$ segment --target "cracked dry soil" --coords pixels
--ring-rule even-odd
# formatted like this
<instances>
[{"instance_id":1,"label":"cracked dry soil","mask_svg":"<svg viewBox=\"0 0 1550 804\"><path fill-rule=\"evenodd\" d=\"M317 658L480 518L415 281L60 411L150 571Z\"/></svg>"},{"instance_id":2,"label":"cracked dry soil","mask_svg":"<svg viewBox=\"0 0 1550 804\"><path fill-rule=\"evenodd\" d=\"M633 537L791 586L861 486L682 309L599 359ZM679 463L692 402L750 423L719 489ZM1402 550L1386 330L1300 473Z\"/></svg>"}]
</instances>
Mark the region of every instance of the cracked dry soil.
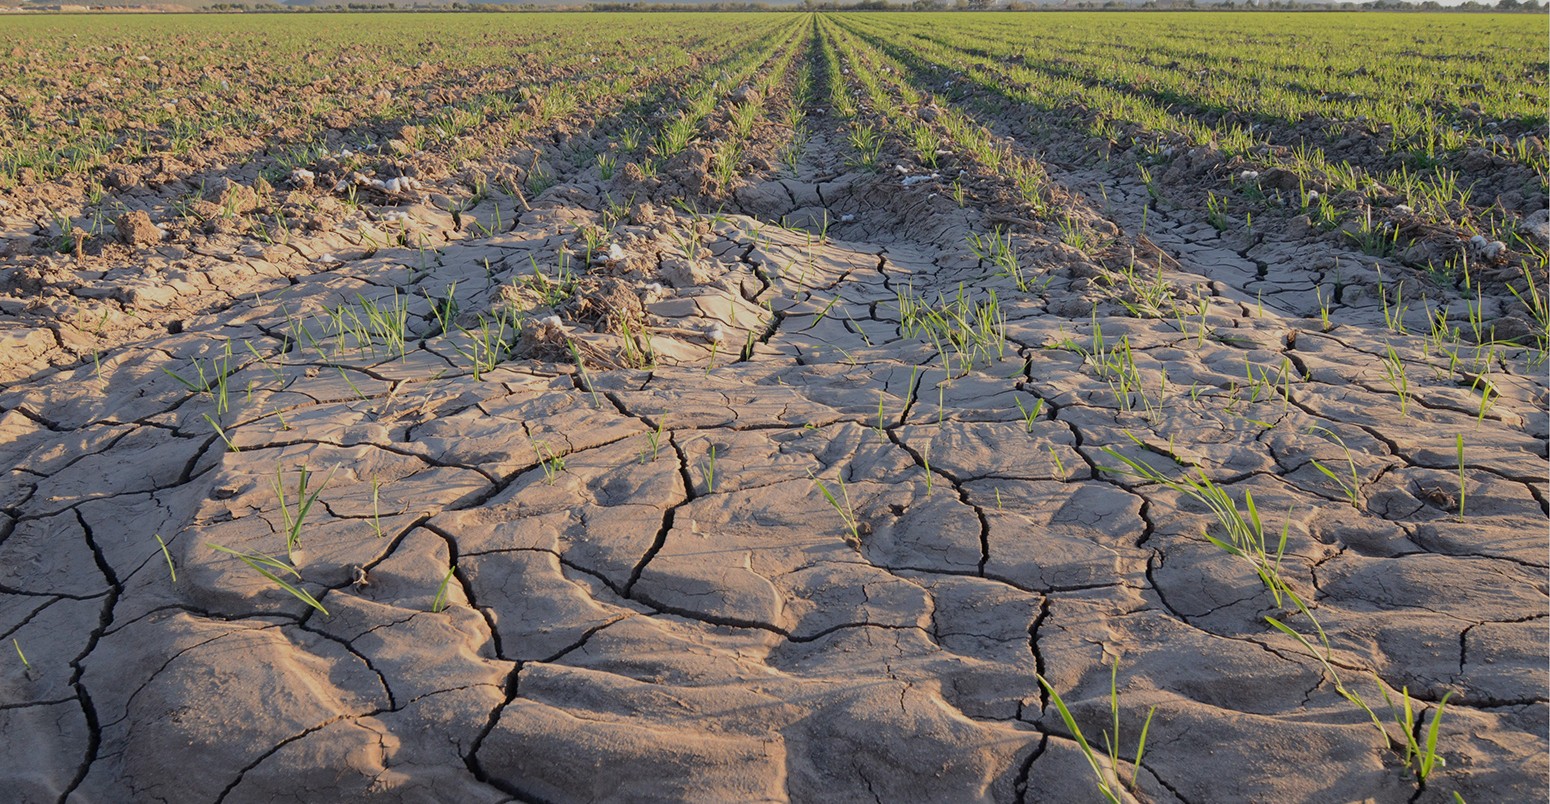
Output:
<instances>
[{"instance_id":1,"label":"cracked dry soil","mask_svg":"<svg viewBox=\"0 0 1550 804\"><path fill-rule=\"evenodd\" d=\"M1325 332L1313 290L1335 269L1329 244L1281 238L1270 227L1245 241L1155 204L1101 168L1071 168L1056 175L1091 211L1101 191L1117 234L1146 227L1151 270L1209 302L1193 319L1131 317L1101 289L1109 268L1045 235L1019 232L1027 291L964 248L968 232L990 229L981 206L959 207L940 180L902 186L899 176L847 168L839 133L818 131L790 178L744 185L716 218L674 212L672 185L628 187L644 199L625 218L605 219L609 195L627 181L580 170L531 201L504 210L510 229L479 238L429 203L408 208L413 224L452 238L432 249L357 250L341 262L282 271L254 254L194 255L193 305L168 330L144 332L75 365L45 366L66 343L13 314L0 394L0 634L27 658L0 664L0 776L12 801L1089 801L1094 780L1075 742L1035 678L1044 675L1096 740L1109 716L1109 665L1117 661L1129 794L1151 801L1535 800L1546 784L1545 376L1502 357L1492 378L1498 396L1483 416L1471 389L1434 381L1418 367L1402 411L1386 376L1374 259L1350 258ZM1366 698L1381 702L1380 686L1432 710L1452 690L1439 740L1447 771L1419 787L1364 716L1340 697L1317 658L1263 620L1279 610L1252 570L1202 537L1217 525L1203 505L1110 468L1106 446L1177 476L1200 470L1241 500L1252 491L1268 531L1288 533L1282 571L1330 633L1333 663ZM996 292L1005 335L964 367L951 346L905 331L900 295L947 300ZM571 265L578 299L558 326L497 333L511 352L476 372L492 310L532 307L530 296ZM401 351L344 333L327 311L403 305L409 338ZM1124 336L1139 394L1120 393L1094 354ZM225 550L286 560L316 609ZM600 224L623 256L589 261L577 224ZM631 367L624 341L650 331L655 364ZM1156 707L1141 768L1128 765L1146 710ZM1355 502L1312 461L1346 472L1349 446ZM1426 366L1417 335L1398 341L1405 358ZM224 389L198 387L198 370L225 377ZM287 556L286 535L313 493Z\"/></svg>"}]
</instances>

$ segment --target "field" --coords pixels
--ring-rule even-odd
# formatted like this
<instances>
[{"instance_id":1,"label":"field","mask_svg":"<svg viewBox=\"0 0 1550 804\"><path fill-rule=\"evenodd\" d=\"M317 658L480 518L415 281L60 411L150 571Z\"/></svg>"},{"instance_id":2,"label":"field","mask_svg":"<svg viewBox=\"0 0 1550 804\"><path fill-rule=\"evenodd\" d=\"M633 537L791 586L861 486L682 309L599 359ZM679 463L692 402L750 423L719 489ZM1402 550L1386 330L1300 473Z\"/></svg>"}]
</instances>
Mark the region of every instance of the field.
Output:
<instances>
[{"instance_id":1,"label":"field","mask_svg":"<svg viewBox=\"0 0 1550 804\"><path fill-rule=\"evenodd\" d=\"M1549 790L1547 360L1550 338L1544 23L1542 15L1193 13L663 14L16 16L0 33L0 400L0 776L10 801L1275 801L1542 801Z\"/></svg>"}]
</instances>

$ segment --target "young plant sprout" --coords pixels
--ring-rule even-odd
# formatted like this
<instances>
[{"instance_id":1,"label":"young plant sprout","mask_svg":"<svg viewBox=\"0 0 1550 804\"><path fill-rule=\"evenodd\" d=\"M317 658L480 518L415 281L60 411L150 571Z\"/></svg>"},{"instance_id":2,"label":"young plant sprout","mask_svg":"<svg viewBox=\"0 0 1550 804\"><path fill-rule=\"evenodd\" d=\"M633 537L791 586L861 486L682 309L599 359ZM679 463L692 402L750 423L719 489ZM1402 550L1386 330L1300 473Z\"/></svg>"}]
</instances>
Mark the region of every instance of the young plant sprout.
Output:
<instances>
[{"instance_id":1,"label":"young plant sprout","mask_svg":"<svg viewBox=\"0 0 1550 804\"><path fill-rule=\"evenodd\" d=\"M843 472L836 472L836 486L838 493L810 471L809 476L826 501L841 518L845 531L847 544L859 551L862 545L859 523L843 477Z\"/></svg>"},{"instance_id":2,"label":"young plant sprout","mask_svg":"<svg viewBox=\"0 0 1550 804\"><path fill-rule=\"evenodd\" d=\"M329 612L315 597L305 590L283 579L281 574L288 574L299 580L301 576L300 571L295 567L280 560L262 553L237 551L214 543L206 543L210 548L235 557L256 572L310 607L329 617Z\"/></svg>"},{"instance_id":3,"label":"young plant sprout","mask_svg":"<svg viewBox=\"0 0 1550 804\"><path fill-rule=\"evenodd\" d=\"M1132 772L1127 780L1120 772L1121 755L1120 720L1117 686L1117 659L1111 665L1110 703L1111 725L1103 731L1105 755L1101 758L1084 734L1067 705L1053 685L1041 674L1035 674L1038 681L1073 737L1094 774L1098 791L1105 801L1117 804L1125 800L1124 794L1136 789L1136 778L1141 767L1150 726L1156 711L1155 705L1148 711L1137 740Z\"/></svg>"}]
</instances>

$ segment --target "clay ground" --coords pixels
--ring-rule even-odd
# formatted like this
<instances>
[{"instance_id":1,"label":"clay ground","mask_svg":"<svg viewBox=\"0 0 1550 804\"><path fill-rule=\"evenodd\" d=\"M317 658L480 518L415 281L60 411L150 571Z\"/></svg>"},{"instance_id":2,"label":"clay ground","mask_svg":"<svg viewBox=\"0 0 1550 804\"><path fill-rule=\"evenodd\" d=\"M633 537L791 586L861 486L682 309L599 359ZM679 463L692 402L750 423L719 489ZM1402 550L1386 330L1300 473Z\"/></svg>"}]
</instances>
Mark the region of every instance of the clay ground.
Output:
<instances>
[{"instance_id":1,"label":"clay ground","mask_svg":"<svg viewBox=\"0 0 1550 804\"><path fill-rule=\"evenodd\" d=\"M653 177L566 164L550 144L556 183L529 197L498 193L456 214L428 188L378 202L374 223L298 235L283 247L214 239L105 255L48 255L53 301L105 299L140 316L97 342L22 301L39 286L11 285L0 368L0 632L17 656L0 662L0 774L13 801L1098 801L1094 774L1039 676L1049 681L1100 753L1111 716L1110 667L1116 664L1124 799L1167 801L1538 801L1547 791L1546 377L1536 349L1508 344L1484 358L1490 391L1457 381L1419 323L1396 333L1384 294L1405 269L1282 221L1223 232L1205 222L1182 157L1175 204L1107 161L1045 160L1071 211L1108 244L1098 257L1029 227L966 167L922 168L891 144L876 170L858 166L843 125L810 100L809 136L791 166L750 172L734 189L709 187L694 150ZM1173 479L1208 476L1241 513L1250 493L1285 587L1304 599L1331 642L1326 655L1305 612L1275 598L1250 561L1207 540L1230 538L1205 504L1125 470L1124 456ZM1414 699L1417 735L1448 697L1436 745L1447 766L1419 785L1384 697ZM1021 277L975 254L965 239L1011 225ZM1387 737L1334 686L1337 677L1385 720ZM1482 302L1505 321L1514 299L1498 285ZM369 311L402 311L400 345ZM1437 294L1462 323L1470 299ZM921 326L920 304L958 323ZM1139 768L1134 741L1155 706ZM772 155L782 135L765 132L753 142ZM1166 306L1136 290L1161 281Z\"/></svg>"}]
</instances>

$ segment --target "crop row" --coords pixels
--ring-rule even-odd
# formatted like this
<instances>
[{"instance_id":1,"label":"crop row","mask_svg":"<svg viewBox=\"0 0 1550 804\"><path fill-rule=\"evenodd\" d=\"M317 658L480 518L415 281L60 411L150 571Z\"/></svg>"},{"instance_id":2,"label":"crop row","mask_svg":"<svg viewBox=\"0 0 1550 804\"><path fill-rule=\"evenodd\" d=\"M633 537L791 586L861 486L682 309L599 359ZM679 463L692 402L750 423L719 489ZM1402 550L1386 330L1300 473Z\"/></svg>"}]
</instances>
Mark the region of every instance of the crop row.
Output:
<instances>
[{"instance_id":1,"label":"crop row","mask_svg":"<svg viewBox=\"0 0 1550 804\"><path fill-rule=\"evenodd\" d=\"M1534 32L1513 18L1432 18L1401 30L1377 20L1305 16L1292 32L1279 23L1227 15L1156 16L1125 20L1123 31L1115 31L1113 17L1097 16L1049 21L1024 18L977 18L948 26L917 19L864 18L869 26L897 33L904 32L952 45L967 54L1015 64L1038 75L1042 93L1035 103L1070 105L1107 89L1136 99L1142 121L1158 107L1179 115L1172 123L1185 129L1243 127L1262 139L1291 128L1296 136L1329 142L1353 133L1382 138L1385 150L1403 152L1417 160L1469 145L1493 148L1543 170L1544 150L1529 148L1526 136L1542 131L1546 117L1540 98L1546 83L1546 67L1528 48Z\"/></svg>"},{"instance_id":2,"label":"crop row","mask_svg":"<svg viewBox=\"0 0 1550 804\"><path fill-rule=\"evenodd\" d=\"M535 90L570 85L582 103L619 95L644 78L675 77L697 59L741 51L763 35L792 21L778 18L751 18L699 34L667 18L638 21L603 19L583 38L574 18L542 17L516 31L485 18L457 16L385 21L362 34L348 26L331 26L291 19L222 23L205 18L126 19L110 30L98 20L60 22L30 18L0 37L0 47L27 42L26 55L0 67L0 143L0 187L82 173L109 163L210 149L232 140L252 150L304 149L334 131L360 131L359 149L378 130L410 121L453 138L503 121ZM90 45L70 37L83 29Z\"/></svg>"},{"instance_id":3,"label":"crop row","mask_svg":"<svg viewBox=\"0 0 1550 804\"><path fill-rule=\"evenodd\" d=\"M896 61L917 87L942 87L945 96L983 116L1006 121L1015 129L1038 136L1064 130L1087 136L1089 143L1134 145L1142 176L1150 183L1147 166L1166 159L1177 149L1200 145L1259 169L1245 174L1252 184L1259 170L1282 169L1297 179L1292 206L1309 215L1316 224L1330 229L1345 226L1365 252L1387 254L1406 247L1395 232L1411 224L1504 243L1489 250L1492 258L1509 256L1543 263L1543 249L1522 231L1520 213L1506 210L1478 187L1478 169L1469 173L1446 163L1467 158L1468 141L1452 141L1453 158L1436 142L1406 150L1392 169L1365 166L1389 164L1331 158L1323 149L1299 137L1295 145L1272 145L1261 128L1228 114L1210 120L1113 80L1085 81L1051 72L1049 65L1069 57L1055 54L1028 55L1021 39L993 40L978 38L962 26L933 28L879 17L845 17L842 24ZM1526 135L1515 140L1529 166L1507 167L1486 182L1511 181L1515 169L1521 185L1545 186L1544 145ZM1471 255L1455 248L1435 269L1458 268ZM1239 190L1251 201L1264 196L1257 186ZM1110 60L1134 68L1134 62L1115 57ZM1270 95L1276 91L1267 85L1259 94Z\"/></svg>"}]
</instances>

